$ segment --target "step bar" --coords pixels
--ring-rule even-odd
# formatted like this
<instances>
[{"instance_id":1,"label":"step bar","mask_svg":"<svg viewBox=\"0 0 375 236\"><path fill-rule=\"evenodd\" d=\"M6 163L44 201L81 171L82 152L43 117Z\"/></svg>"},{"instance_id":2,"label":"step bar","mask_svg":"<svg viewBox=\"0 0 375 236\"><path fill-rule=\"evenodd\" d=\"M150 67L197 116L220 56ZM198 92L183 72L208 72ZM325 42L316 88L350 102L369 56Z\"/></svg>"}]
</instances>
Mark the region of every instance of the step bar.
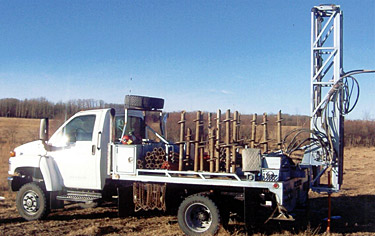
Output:
<instances>
[{"instance_id":1,"label":"step bar","mask_svg":"<svg viewBox=\"0 0 375 236\"><path fill-rule=\"evenodd\" d=\"M102 194L101 193L85 192L71 191L69 191L65 194L67 195L60 195L55 198L58 200L68 201L79 202L90 203L100 199L102 198Z\"/></svg>"}]
</instances>

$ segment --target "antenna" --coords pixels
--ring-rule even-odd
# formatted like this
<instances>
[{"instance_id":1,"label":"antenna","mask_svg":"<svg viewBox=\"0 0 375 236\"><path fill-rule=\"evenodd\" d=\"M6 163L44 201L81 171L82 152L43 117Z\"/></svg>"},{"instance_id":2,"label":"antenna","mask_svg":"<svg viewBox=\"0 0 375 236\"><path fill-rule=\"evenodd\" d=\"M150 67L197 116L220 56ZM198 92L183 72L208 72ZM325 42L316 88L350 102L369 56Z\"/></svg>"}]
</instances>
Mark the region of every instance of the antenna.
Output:
<instances>
[{"instance_id":1,"label":"antenna","mask_svg":"<svg viewBox=\"0 0 375 236\"><path fill-rule=\"evenodd\" d=\"M129 95L131 95L132 89L131 90L132 86L132 83L133 79L131 76L130 78L129 81L130 79L129 86Z\"/></svg>"}]
</instances>

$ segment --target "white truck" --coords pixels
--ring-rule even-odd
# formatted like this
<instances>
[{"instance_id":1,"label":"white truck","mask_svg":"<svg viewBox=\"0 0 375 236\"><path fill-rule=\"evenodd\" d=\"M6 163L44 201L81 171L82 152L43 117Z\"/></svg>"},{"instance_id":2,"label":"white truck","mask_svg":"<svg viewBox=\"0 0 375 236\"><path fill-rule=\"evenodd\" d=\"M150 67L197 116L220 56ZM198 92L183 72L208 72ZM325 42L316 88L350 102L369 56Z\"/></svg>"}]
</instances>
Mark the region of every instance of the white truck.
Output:
<instances>
[{"instance_id":1,"label":"white truck","mask_svg":"<svg viewBox=\"0 0 375 236\"><path fill-rule=\"evenodd\" d=\"M18 191L16 200L17 208L21 216L27 220L37 220L45 217L50 210L63 207L65 201L87 203L117 198L120 216L126 216L135 210L162 209L179 205L178 220L182 230L189 235L217 232L220 224L226 224L230 213L237 213L248 222L263 218L260 215L276 219L291 219L287 212L294 209L297 204L306 203L309 186L309 171L295 166L283 153L270 153L262 157L253 150L254 157L259 169L250 172L226 173L196 172L192 170L176 171L169 168L143 168L139 164L139 160L144 160L149 155L157 153L165 164L171 163L172 154L178 152L178 146L170 143L163 138L163 134L155 133L155 117L161 117L162 99L137 96L127 96L125 114L116 115L114 109L103 109L78 112L68 120L46 141L46 125L41 125L41 139L15 148L13 155L9 160L9 183L13 191ZM272 172L273 178L261 173ZM158 141L152 140L150 136L155 137Z\"/></svg>"},{"instance_id":2,"label":"white truck","mask_svg":"<svg viewBox=\"0 0 375 236\"><path fill-rule=\"evenodd\" d=\"M183 149L182 153L186 152L186 143L176 145L169 142L163 136L162 110L164 103L164 99L135 96L127 96L125 100L126 109L124 114L115 114L115 109L106 109L83 111L76 114L68 120L48 139L48 122L42 122L40 140L25 144L16 148L11 154L9 161L9 183L11 190L18 191L16 200L17 208L21 216L27 220L36 220L46 217L50 210L64 207L65 202L79 202L89 204L107 200L117 199L119 216L125 216L140 210L178 208L177 216L180 227L185 234L190 235L215 234L221 225L226 225L230 217L235 216L244 221L247 228L255 223L271 220L292 220L291 212L299 205L303 206L307 202L309 190L330 193L339 191L343 181L343 117L354 108L350 106L348 95L352 94L349 82L354 81L353 74L375 71L356 71L344 74L342 66L342 13L338 5L322 5L312 8L311 17L312 26L311 35L311 121L310 130L298 130L290 134L293 140L282 150L260 154L259 150L243 147L231 153L241 158L243 163L235 163L239 168L229 171L198 171L188 167L181 171L171 167L176 153ZM293 162L290 157L294 151L303 151L303 157L300 163ZM320 178L329 175L327 184L321 183ZM298 142L298 137L303 133L309 135Z\"/></svg>"}]
</instances>

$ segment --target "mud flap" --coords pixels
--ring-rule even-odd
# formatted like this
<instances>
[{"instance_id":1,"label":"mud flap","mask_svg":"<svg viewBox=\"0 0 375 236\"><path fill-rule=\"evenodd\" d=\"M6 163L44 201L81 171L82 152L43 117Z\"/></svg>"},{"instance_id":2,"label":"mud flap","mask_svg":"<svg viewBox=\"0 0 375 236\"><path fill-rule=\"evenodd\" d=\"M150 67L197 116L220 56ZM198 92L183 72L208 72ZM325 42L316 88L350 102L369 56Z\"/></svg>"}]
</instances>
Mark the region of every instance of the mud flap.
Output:
<instances>
[{"instance_id":1,"label":"mud flap","mask_svg":"<svg viewBox=\"0 0 375 236\"><path fill-rule=\"evenodd\" d=\"M49 192L49 197L48 195L50 205L50 209L60 209L64 208L64 201L58 200L55 198L61 193L58 191L51 191L53 192Z\"/></svg>"},{"instance_id":2,"label":"mud flap","mask_svg":"<svg viewBox=\"0 0 375 236\"><path fill-rule=\"evenodd\" d=\"M244 217L245 227L247 231L254 229L256 222L256 215L255 215L257 207L256 201L253 200L256 199L256 194L248 188L244 188L243 194L244 192Z\"/></svg>"},{"instance_id":3,"label":"mud flap","mask_svg":"<svg viewBox=\"0 0 375 236\"><path fill-rule=\"evenodd\" d=\"M117 188L118 200L118 216L121 217L127 217L134 213L134 206L133 199L132 188L131 186L129 187L119 187Z\"/></svg>"}]
</instances>

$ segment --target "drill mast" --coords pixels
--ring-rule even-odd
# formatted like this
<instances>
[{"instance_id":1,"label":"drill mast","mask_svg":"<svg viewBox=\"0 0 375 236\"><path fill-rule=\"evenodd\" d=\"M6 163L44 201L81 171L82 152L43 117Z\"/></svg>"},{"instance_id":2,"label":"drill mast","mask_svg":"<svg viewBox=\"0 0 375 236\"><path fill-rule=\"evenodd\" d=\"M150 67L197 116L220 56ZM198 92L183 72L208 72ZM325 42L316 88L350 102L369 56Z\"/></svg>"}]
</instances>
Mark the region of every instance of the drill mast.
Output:
<instances>
[{"instance_id":1,"label":"drill mast","mask_svg":"<svg viewBox=\"0 0 375 236\"><path fill-rule=\"evenodd\" d=\"M311 166L313 171L312 190L319 192L337 192L342 184L343 174L344 118L343 110L344 102L344 94L341 75L343 72L343 57L342 28L343 16L339 5L320 5L312 8L311 15L311 120L310 127L313 132L323 140L324 145L315 145L308 148L303 159L302 164ZM322 184L320 180L324 173L328 174L328 184Z\"/></svg>"}]
</instances>

